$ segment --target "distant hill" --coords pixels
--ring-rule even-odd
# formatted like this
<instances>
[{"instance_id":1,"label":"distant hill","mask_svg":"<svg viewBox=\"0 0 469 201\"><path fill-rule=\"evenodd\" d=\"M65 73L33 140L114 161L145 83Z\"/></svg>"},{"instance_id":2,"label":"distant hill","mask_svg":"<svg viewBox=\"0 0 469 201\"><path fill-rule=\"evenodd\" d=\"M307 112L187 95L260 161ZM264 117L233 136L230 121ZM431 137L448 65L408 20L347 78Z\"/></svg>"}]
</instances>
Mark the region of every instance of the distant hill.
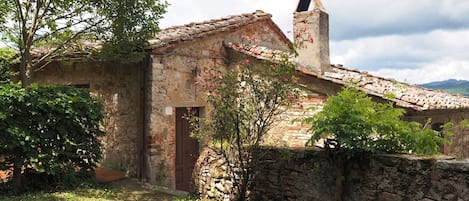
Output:
<instances>
[{"instance_id":1,"label":"distant hill","mask_svg":"<svg viewBox=\"0 0 469 201\"><path fill-rule=\"evenodd\" d=\"M438 89L443 90L449 93L456 94L461 94L467 96L469 96L469 81L463 80L449 79L449 80L433 82L420 85L423 87L434 89Z\"/></svg>"}]
</instances>

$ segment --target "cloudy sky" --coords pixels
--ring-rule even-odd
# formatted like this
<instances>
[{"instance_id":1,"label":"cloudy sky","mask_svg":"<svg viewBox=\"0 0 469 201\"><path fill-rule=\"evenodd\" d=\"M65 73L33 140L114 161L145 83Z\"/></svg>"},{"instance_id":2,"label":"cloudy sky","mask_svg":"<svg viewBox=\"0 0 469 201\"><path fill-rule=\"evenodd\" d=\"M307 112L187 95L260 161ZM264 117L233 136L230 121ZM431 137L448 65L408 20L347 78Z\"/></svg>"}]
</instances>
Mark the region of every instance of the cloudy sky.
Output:
<instances>
[{"instance_id":1,"label":"cloudy sky","mask_svg":"<svg viewBox=\"0 0 469 201\"><path fill-rule=\"evenodd\" d=\"M417 84L448 79L462 79L469 80L469 0L322 0L330 16L331 58L331 63L344 65L351 68L369 72L373 74ZM298 0L167 0L171 4L165 17L161 22L161 28L222 17L229 15L253 12L259 9L272 14L274 22L278 24L287 36L291 28L292 14L297 4Z\"/></svg>"}]
</instances>

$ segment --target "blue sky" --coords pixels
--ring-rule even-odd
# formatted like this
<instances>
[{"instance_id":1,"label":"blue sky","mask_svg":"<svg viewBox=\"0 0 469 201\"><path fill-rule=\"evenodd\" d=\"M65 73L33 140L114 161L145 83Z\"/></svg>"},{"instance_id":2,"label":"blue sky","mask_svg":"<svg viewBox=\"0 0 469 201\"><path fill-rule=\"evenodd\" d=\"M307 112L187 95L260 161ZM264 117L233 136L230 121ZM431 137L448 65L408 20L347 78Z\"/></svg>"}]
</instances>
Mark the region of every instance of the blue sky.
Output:
<instances>
[{"instance_id":1,"label":"blue sky","mask_svg":"<svg viewBox=\"0 0 469 201\"><path fill-rule=\"evenodd\" d=\"M469 80L469 0L323 0L324 5L330 16L331 58L331 64L343 64L348 67L365 71L381 76L415 84L448 79L462 79ZM165 17L161 22L161 28L177 25L223 17L229 15L253 12L259 9L272 14L274 22L278 24L287 36L292 27L292 15L298 1L292 0L167 0L171 4Z\"/></svg>"}]
</instances>

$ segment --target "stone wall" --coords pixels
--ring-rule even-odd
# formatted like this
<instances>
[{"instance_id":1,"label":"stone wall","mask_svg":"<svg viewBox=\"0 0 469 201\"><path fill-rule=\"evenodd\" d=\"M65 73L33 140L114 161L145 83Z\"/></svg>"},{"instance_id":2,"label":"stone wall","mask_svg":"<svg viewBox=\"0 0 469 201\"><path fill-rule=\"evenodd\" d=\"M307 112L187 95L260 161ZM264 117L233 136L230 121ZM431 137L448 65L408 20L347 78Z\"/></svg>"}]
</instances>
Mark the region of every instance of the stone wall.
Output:
<instances>
[{"instance_id":1,"label":"stone wall","mask_svg":"<svg viewBox=\"0 0 469 201\"><path fill-rule=\"evenodd\" d=\"M310 93L303 92L300 99L298 104L293 105L285 109L286 110L276 117L277 119L272 127L267 134L263 136L262 142L261 142L263 146L285 147L296 148L305 147L305 145L311 137L311 132L308 132L310 125L303 123L302 120L306 117L310 117L317 113L327 98L327 96L315 93L309 92Z\"/></svg>"},{"instance_id":2,"label":"stone wall","mask_svg":"<svg viewBox=\"0 0 469 201\"><path fill-rule=\"evenodd\" d=\"M235 178L231 176L232 174L228 171L233 169L229 167L230 165L223 156L219 150L210 148L205 148L201 153L199 157L193 172L194 184L194 188L196 192L200 193L201 198L207 198L217 200L232 200L234 197L233 187Z\"/></svg>"},{"instance_id":3,"label":"stone wall","mask_svg":"<svg viewBox=\"0 0 469 201\"><path fill-rule=\"evenodd\" d=\"M344 192L344 201L370 201L374 200L387 201L434 201L438 200L459 201L469 201L469 160L454 160L444 156L426 157L420 157L404 155L377 155L373 156L364 156L353 159L346 167L346 176ZM252 200L334 200L334 190L335 184L334 171L329 162L327 154L323 151L299 149L282 149L264 148L257 155L261 161L257 168L257 173L253 182L253 188L250 194ZM211 198L216 200L229 199L230 197L232 179L228 175L224 175L223 167L227 165L215 151L209 151L205 150L199 159L198 167L194 170L195 185L202 198Z\"/></svg>"},{"instance_id":4,"label":"stone wall","mask_svg":"<svg viewBox=\"0 0 469 201\"><path fill-rule=\"evenodd\" d=\"M102 166L126 172L131 176L135 176L138 170L138 148L137 144L141 131L141 125L139 118L141 118L140 107L141 96L140 89L139 75L141 68L137 64L133 66L113 63L86 62L78 60L59 63L52 63L43 70L36 73L34 77L34 82L54 84L64 84L80 86L88 86L92 95L102 100L104 104L105 116L103 127L107 135L101 139L104 147Z\"/></svg>"}]
</instances>

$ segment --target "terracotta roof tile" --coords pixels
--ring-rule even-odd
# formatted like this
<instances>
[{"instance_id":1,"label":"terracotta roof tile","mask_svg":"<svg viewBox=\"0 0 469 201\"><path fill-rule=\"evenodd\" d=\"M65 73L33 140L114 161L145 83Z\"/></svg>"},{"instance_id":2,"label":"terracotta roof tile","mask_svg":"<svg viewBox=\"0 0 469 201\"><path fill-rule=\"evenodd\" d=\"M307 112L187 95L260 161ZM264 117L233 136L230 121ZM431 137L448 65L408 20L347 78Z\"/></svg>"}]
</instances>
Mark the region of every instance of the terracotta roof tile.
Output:
<instances>
[{"instance_id":1,"label":"terracotta roof tile","mask_svg":"<svg viewBox=\"0 0 469 201\"><path fill-rule=\"evenodd\" d=\"M238 27L246 25L263 20L271 20L271 15L260 10L257 10L256 12L230 16L218 19L211 20L198 23L192 23L180 26L176 26L164 29L157 33L155 37L149 41L151 48L158 48L166 46L171 44L175 44L180 42L192 40L205 37L214 34L227 31L232 30Z\"/></svg>"},{"instance_id":2,"label":"terracotta roof tile","mask_svg":"<svg viewBox=\"0 0 469 201\"><path fill-rule=\"evenodd\" d=\"M341 65L331 65L331 72L326 72L322 75L316 72L309 71L301 67L302 65L297 62L297 70L304 74L343 85L353 84L370 95L386 98L385 96L389 94L394 95L393 101L399 106L407 108L411 108L419 111L443 109L465 109L469 108L469 97L465 97L460 95L455 95L444 92L440 90L435 90L421 87L416 85L412 85L394 80L372 75L364 71L352 70ZM233 49L240 52L258 59L264 60L268 60L272 62L279 62L274 58L278 58L278 55L284 55L287 53L277 50L272 50L268 48L252 45L242 45L237 44L228 46ZM290 59L294 62L291 56Z\"/></svg>"},{"instance_id":3,"label":"terracotta roof tile","mask_svg":"<svg viewBox=\"0 0 469 201\"><path fill-rule=\"evenodd\" d=\"M392 94L395 96L395 100L404 101L396 103L400 106L409 107L418 110L452 109L456 109L469 108L469 98L459 95L455 95L444 92L443 91L430 89L393 80L371 75L365 72L355 70L351 70L334 64L332 70L319 77L321 78L333 81L333 82L346 84L351 83L356 84L361 88L365 89L366 92L372 93L381 97L385 96L387 94ZM360 83L351 82L352 79L361 79ZM341 79L336 78L338 75L342 75Z\"/></svg>"}]
</instances>

